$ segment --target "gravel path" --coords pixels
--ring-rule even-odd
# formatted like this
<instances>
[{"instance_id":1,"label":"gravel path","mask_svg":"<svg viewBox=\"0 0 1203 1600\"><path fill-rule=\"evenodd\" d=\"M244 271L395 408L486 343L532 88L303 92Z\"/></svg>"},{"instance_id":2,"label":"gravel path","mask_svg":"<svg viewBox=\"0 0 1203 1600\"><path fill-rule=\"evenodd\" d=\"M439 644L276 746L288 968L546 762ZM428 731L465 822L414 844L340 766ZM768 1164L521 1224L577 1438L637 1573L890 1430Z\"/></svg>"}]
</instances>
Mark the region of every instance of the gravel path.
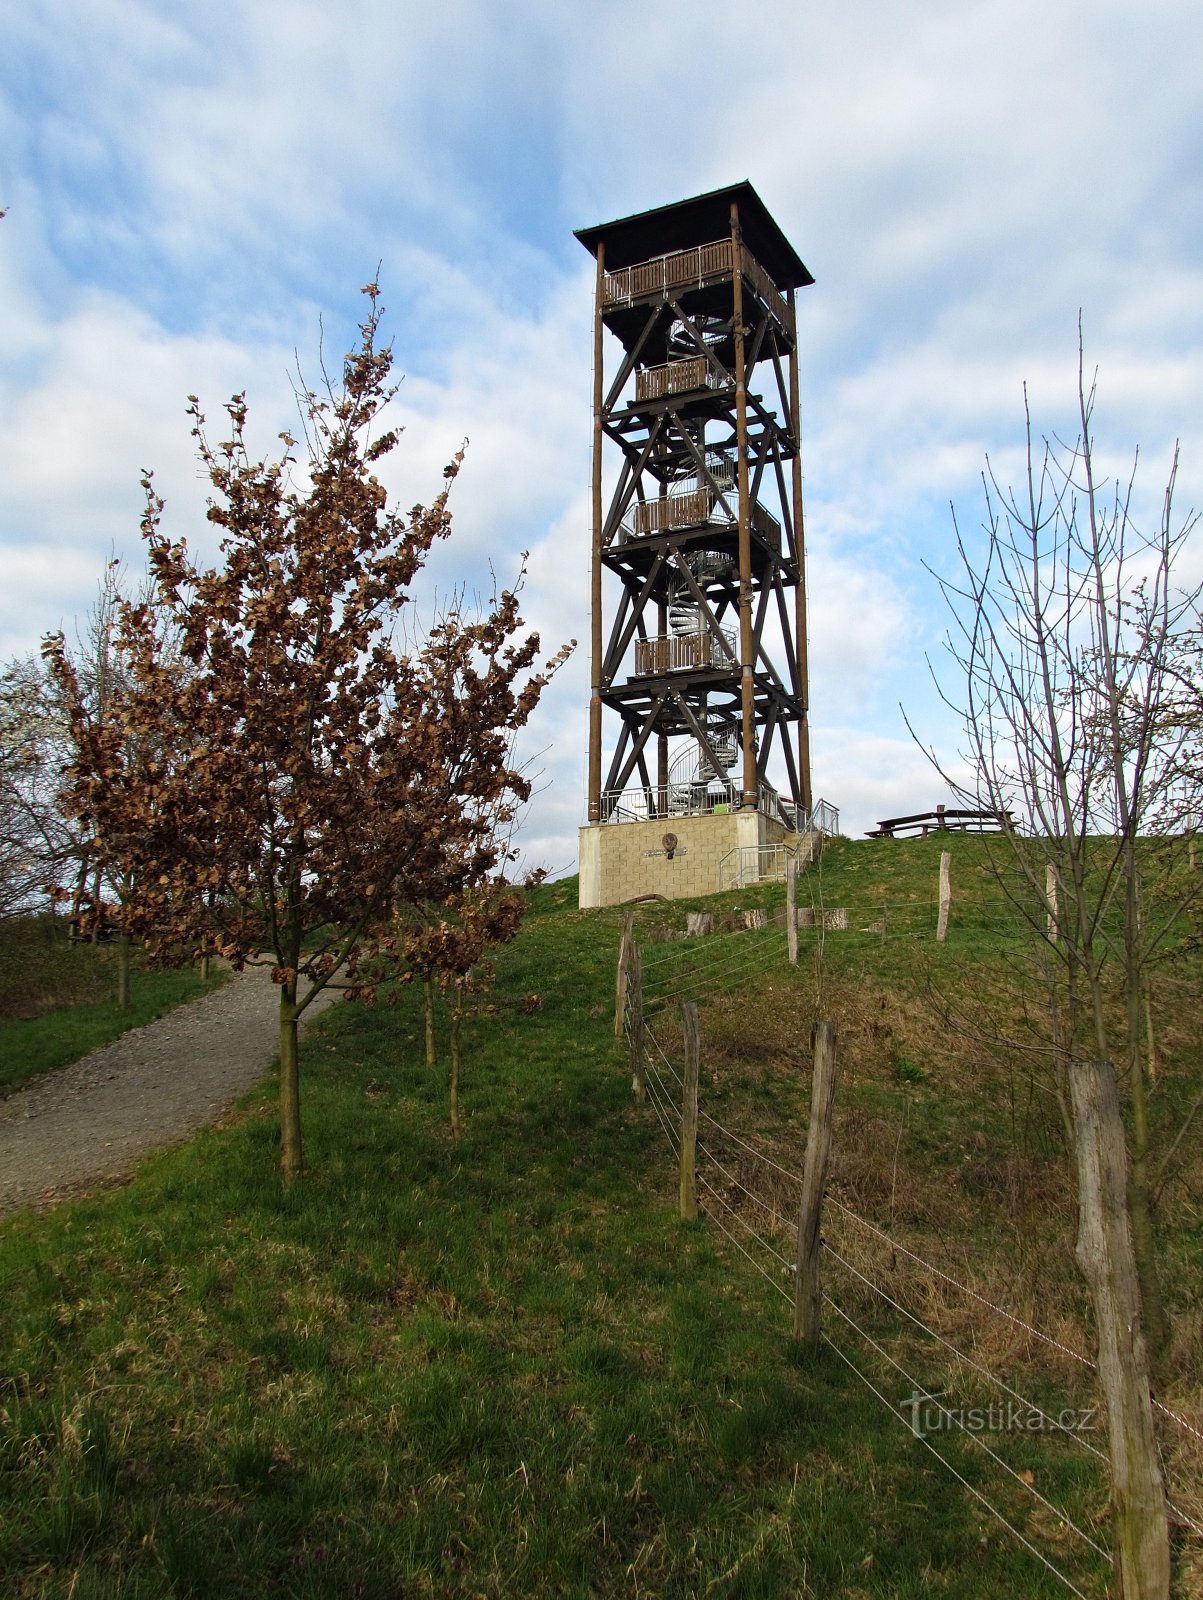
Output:
<instances>
[{"instance_id":1,"label":"gravel path","mask_svg":"<svg viewBox=\"0 0 1203 1600\"><path fill-rule=\"evenodd\" d=\"M249 968L213 992L103 1046L72 1065L42 1077L0 1102L0 1215L28 1204L48 1205L89 1187L129 1176L141 1156L182 1139L218 1118L234 1099L255 1086L270 1069L278 1043L278 991L263 968ZM301 1019L306 1021L337 996L330 991L317 997Z\"/></svg>"}]
</instances>

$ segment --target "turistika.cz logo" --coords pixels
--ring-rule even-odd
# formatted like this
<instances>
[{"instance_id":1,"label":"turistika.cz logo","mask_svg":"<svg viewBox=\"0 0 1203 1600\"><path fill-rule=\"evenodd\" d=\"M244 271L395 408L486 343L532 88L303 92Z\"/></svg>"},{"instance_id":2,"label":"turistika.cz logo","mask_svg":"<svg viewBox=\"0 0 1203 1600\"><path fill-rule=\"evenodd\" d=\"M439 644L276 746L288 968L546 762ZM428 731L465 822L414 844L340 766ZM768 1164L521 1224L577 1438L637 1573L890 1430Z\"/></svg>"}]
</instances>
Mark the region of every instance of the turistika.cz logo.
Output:
<instances>
[{"instance_id":1,"label":"turistika.cz logo","mask_svg":"<svg viewBox=\"0 0 1203 1600\"><path fill-rule=\"evenodd\" d=\"M997 1402L981 1407L946 1406L937 1398L937 1394L916 1392L902 1402L901 1409L910 1414L910 1427L916 1438L943 1431L961 1430L972 1433L1022 1432L1026 1433L1061 1432L1079 1433L1093 1431L1097 1426L1098 1407L1064 1408L1054 1414L1017 1401Z\"/></svg>"}]
</instances>

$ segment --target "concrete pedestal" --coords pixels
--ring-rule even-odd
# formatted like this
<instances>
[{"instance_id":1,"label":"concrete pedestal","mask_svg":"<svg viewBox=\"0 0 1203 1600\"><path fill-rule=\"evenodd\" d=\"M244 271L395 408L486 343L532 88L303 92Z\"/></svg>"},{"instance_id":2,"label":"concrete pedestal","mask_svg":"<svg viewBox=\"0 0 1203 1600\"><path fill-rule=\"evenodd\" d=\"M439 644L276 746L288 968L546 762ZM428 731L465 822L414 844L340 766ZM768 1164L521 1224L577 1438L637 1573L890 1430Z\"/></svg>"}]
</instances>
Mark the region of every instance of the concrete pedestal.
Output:
<instances>
[{"instance_id":1,"label":"concrete pedestal","mask_svg":"<svg viewBox=\"0 0 1203 1600\"><path fill-rule=\"evenodd\" d=\"M737 847L779 845L787 835L784 825L756 810L746 810L664 818L641 822L591 824L579 829L579 904L581 908L620 904L646 894L659 894L670 900L715 894L720 889L719 866L724 857Z\"/></svg>"}]
</instances>

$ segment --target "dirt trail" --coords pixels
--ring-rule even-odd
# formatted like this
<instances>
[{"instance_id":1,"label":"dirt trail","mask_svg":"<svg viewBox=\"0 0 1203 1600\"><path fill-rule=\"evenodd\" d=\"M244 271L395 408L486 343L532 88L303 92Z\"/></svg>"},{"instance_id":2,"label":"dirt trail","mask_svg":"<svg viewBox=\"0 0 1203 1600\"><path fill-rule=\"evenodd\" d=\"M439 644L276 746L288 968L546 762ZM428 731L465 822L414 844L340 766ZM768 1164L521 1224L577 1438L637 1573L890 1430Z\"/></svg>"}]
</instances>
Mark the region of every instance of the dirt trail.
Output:
<instances>
[{"instance_id":1,"label":"dirt trail","mask_svg":"<svg viewBox=\"0 0 1203 1600\"><path fill-rule=\"evenodd\" d=\"M224 986L97 1050L72 1065L38 1079L0 1103L0 1215L29 1204L48 1205L89 1187L128 1176L142 1155L183 1139L216 1119L235 1099L265 1077L277 1051L278 991L262 968L234 975ZM306 1021L337 996L331 993L319 995L303 1016Z\"/></svg>"}]
</instances>

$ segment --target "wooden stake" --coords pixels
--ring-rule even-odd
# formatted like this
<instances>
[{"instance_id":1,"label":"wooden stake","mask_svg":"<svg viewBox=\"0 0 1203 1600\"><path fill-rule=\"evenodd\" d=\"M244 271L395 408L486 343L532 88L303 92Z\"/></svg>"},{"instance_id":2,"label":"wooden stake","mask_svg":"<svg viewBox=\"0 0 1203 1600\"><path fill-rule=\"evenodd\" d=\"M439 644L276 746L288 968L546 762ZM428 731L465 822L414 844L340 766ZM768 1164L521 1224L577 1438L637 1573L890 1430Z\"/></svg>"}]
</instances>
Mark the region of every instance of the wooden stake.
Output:
<instances>
[{"instance_id":1,"label":"wooden stake","mask_svg":"<svg viewBox=\"0 0 1203 1600\"><path fill-rule=\"evenodd\" d=\"M698 1111L698 1090L700 1051L700 1038L697 1006L692 1002L683 1002L682 1009L685 1066L683 1091L679 1181L680 1214L683 1220L694 1220L697 1215L695 1170Z\"/></svg>"},{"instance_id":2,"label":"wooden stake","mask_svg":"<svg viewBox=\"0 0 1203 1600\"><path fill-rule=\"evenodd\" d=\"M637 941L632 937L629 959L629 977L631 1001L631 1040L632 1086L636 1102L641 1104L645 1100L644 1037L643 1004L640 949Z\"/></svg>"},{"instance_id":3,"label":"wooden stake","mask_svg":"<svg viewBox=\"0 0 1203 1600\"><path fill-rule=\"evenodd\" d=\"M616 982L615 1037L621 1037L624 1032L629 983L630 948L633 935L633 910L628 909L625 914L618 956Z\"/></svg>"},{"instance_id":4,"label":"wooden stake","mask_svg":"<svg viewBox=\"0 0 1203 1600\"><path fill-rule=\"evenodd\" d=\"M1141 1319L1141 1302L1128 1213L1126 1139L1112 1062L1073 1060L1069 1069L1077 1163L1079 1219L1076 1258L1093 1296L1098 1347L1098 1370L1106 1407L1111 1476L1113 1562L1121 1600L1168 1600L1170 1579L1169 1541L1165 1495L1152 1416L1147 1354Z\"/></svg>"},{"instance_id":5,"label":"wooden stake","mask_svg":"<svg viewBox=\"0 0 1203 1600\"><path fill-rule=\"evenodd\" d=\"M788 959L791 965L796 965L798 956L797 909L797 857L790 854L786 864L786 920Z\"/></svg>"},{"instance_id":6,"label":"wooden stake","mask_svg":"<svg viewBox=\"0 0 1203 1600\"><path fill-rule=\"evenodd\" d=\"M836 1028L831 1022L816 1022L812 1034L814 1054L811 1101L798 1234L794 1329L795 1337L814 1342L819 1338L821 1297L819 1259L822 1204L831 1136L832 1113L837 1074Z\"/></svg>"},{"instance_id":7,"label":"wooden stake","mask_svg":"<svg viewBox=\"0 0 1203 1600\"><path fill-rule=\"evenodd\" d=\"M939 888L939 904L937 934L937 942L946 941L952 893L951 888L951 852L942 852L940 863Z\"/></svg>"},{"instance_id":8,"label":"wooden stake","mask_svg":"<svg viewBox=\"0 0 1203 1600\"><path fill-rule=\"evenodd\" d=\"M1046 865L1045 895L1047 912L1046 917L1046 936L1049 942L1057 943L1060 939L1059 916L1059 875L1056 867L1050 863Z\"/></svg>"}]
</instances>

